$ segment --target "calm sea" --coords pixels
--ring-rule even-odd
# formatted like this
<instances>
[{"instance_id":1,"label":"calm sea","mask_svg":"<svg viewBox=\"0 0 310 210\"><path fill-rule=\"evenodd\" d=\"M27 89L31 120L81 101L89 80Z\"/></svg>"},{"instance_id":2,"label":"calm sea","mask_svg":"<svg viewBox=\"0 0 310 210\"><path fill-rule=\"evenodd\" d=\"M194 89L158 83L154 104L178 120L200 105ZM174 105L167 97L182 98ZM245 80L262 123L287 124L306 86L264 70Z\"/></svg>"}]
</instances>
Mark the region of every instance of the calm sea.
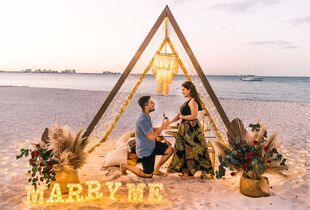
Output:
<instances>
[{"instance_id":1,"label":"calm sea","mask_svg":"<svg viewBox=\"0 0 310 210\"><path fill-rule=\"evenodd\" d=\"M261 100L284 101L310 103L310 77L264 77L264 80L260 82L253 82L241 81L239 76L207 76L208 79L212 87L219 98L240 99ZM119 74L103 75L105 74L59 74L20 73L0 73L0 86L26 86L33 87L56 88L71 89L92 90L109 91L113 88L120 76ZM143 82L138 90L141 93L154 93L155 85L155 80L154 76L148 75ZM184 76L176 76L170 87L170 94L175 95L180 95L180 85L185 80ZM132 78L130 82L135 82Z\"/></svg>"}]
</instances>

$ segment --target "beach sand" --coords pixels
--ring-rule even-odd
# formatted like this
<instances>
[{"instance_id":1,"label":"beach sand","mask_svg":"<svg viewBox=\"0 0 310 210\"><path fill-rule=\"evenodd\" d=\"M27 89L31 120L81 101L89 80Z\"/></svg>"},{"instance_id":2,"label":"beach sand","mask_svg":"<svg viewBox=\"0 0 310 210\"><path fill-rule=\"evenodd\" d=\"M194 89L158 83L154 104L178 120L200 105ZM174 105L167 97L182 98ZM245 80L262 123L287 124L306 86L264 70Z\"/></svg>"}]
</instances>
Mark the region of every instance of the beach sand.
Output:
<instances>
[{"instance_id":1,"label":"beach sand","mask_svg":"<svg viewBox=\"0 0 310 210\"><path fill-rule=\"evenodd\" d=\"M107 92L76 90L18 87L0 87L0 187L0 209L115 209L119 208L126 209L256 209L310 209L309 173L310 159L310 104L289 102L244 100L219 99L230 120L238 117L247 125L259 119L268 124L268 132L277 131L279 135L280 151L287 160L289 169L287 178L278 175L266 174L269 179L271 188L271 196L262 198L250 198L243 195L239 192L239 176L232 177L228 176L224 179L203 180L198 178L187 180L182 179L175 174L171 174L167 177L155 177L151 179L143 179L131 174L121 176L118 167L113 167L102 170L105 154L115 145L113 139L109 140L89 156L88 162L79 172L81 183L91 180L97 180L103 183L107 181L121 181L123 185L115 196L121 199L127 197L126 183L136 182L142 182L146 183L157 182L164 184L163 196L165 201L161 204L118 202L113 202L107 199L87 203L66 205L62 204L51 206L29 206L25 204L26 197L27 171L29 167L26 159L16 160L15 157L19 152L20 147L26 147L40 137L45 128L55 124L68 125L74 131L86 128L107 96ZM134 99L122 117L114 132L115 138L125 131L134 129L133 124L139 112L139 108ZM173 96L167 97L153 96L160 110L164 110L170 118L184 100L179 96ZM155 126L162 118L162 112L156 111L151 115ZM103 191L105 198L109 195L107 187L103 186Z\"/></svg>"}]
</instances>

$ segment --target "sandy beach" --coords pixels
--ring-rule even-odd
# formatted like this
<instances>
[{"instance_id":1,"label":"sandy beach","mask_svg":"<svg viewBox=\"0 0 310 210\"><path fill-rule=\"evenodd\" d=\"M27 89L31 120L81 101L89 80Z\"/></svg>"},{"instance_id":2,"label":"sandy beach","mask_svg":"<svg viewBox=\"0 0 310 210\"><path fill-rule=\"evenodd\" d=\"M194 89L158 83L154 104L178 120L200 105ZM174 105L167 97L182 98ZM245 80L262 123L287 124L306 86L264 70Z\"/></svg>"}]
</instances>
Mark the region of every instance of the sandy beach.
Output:
<instances>
[{"instance_id":1,"label":"sandy beach","mask_svg":"<svg viewBox=\"0 0 310 210\"><path fill-rule=\"evenodd\" d=\"M263 198L251 198L243 196L239 191L239 176L235 177L228 176L221 180L214 179L210 180L204 180L197 178L190 180L185 180L174 174L164 177L155 177L150 180L139 178L132 174L120 176L119 168L115 167L101 170L106 152L113 148L116 139L125 131L134 129L133 124L139 112L139 108L134 98L113 132L114 137L110 139L89 156L87 164L79 172L81 184L88 180L97 180L101 182L112 181L120 181L124 184L131 182L159 182L164 184L163 196L166 202L159 204L133 203L123 202L114 202L107 200L71 205L60 204L52 206L31 206L25 204L28 164L26 159L16 160L20 147L26 147L40 137L45 128L55 124L68 125L74 132L86 128L107 96L108 92L96 91L18 87L0 87L0 140L1 146L0 151L0 209L115 209L119 208L126 209L256 209L310 209L309 197L310 193L309 185L310 175L309 171L310 161L310 103L224 99L219 99L230 120L238 117L247 125L259 119L268 125L268 130L278 132L281 153L288 159L287 164L289 168L288 175L286 179L281 176L270 174L266 174L270 181L271 191L271 196ZM152 114L153 124L157 126L162 118L162 109L171 118L183 101L183 97L177 96L164 97L160 96L153 96L159 109ZM128 196L124 187L115 195L120 198ZM103 194L108 195L108 189L104 188Z\"/></svg>"}]
</instances>

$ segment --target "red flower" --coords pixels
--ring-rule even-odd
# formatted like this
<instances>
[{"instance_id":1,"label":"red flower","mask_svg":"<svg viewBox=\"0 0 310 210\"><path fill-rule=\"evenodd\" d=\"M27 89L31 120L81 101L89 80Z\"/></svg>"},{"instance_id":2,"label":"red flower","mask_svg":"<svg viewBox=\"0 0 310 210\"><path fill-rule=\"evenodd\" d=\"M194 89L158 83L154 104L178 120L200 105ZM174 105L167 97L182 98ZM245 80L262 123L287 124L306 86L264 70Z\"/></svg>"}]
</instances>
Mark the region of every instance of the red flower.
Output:
<instances>
[{"instance_id":1,"label":"red flower","mask_svg":"<svg viewBox=\"0 0 310 210\"><path fill-rule=\"evenodd\" d=\"M247 164L242 164L241 166L243 170L246 170L247 166Z\"/></svg>"},{"instance_id":2,"label":"red flower","mask_svg":"<svg viewBox=\"0 0 310 210\"><path fill-rule=\"evenodd\" d=\"M233 172L232 171L231 176L235 176L236 174L237 173Z\"/></svg>"},{"instance_id":3,"label":"red flower","mask_svg":"<svg viewBox=\"0 0 310 210\"><path fill-rule=\"evenodd\" d=\"M256 140L253 141L254 145L258 145L259 142Z\"/></svg>"},{"instance_id":4,"label":"red flower","mask_svg":"<svg viewBox=\"0 0 310 210\"><path fill-rule=\"evenodd\" d=\"M247 152L246 155L246 156L249 160L252 156L252 153L251 152Z\"/></svg>"},{"instance_id":5,"label":"red flower","mask_svg":"<svg viewBox=\"0 0 310 210\"><path fill-rule=\"evenodd\" d=\"M267 163L271 163L271 160L269 159L267 159Z\"/></svg>"},{"instance_id":6,"label":"red flower","mask_svg":"<svg viewBox=\"0 0 310 210\"><path fill-rule=\"evenodd\" d=\"M40 153L37 149L35 152L34 150L31 154L32 157L36 157L39 156Z\"/></svg>"},{"instance_id":7,"label":"red flower","mask_svg":"<svg viewBox=\"0 0 310 210\"><path fill-rule=\"evenodd\" d=\"M268 149L266 145L263 145L263 150L265 151L269 150Z\"/></svg>"}]
</instances>

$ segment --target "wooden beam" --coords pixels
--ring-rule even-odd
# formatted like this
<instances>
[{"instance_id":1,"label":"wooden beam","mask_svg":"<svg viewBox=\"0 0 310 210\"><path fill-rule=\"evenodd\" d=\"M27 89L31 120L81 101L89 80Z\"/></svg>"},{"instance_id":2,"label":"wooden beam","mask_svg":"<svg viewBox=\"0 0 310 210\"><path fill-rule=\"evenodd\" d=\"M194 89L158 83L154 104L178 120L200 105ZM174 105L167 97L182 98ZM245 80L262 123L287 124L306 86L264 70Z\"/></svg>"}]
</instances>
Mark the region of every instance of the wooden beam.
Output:
<instances>
[{"instance_id":1,"label":"wooden beam","mask_svg":"<svg viewBox=\"0 0 310 210\"><path fill-rule=\"evenodd\" d=\"M186 39L176 21L173 15L168 7L166 6L167 17L168 17L175 31L183 46L193 65L197 72L197 73L201 80L208 93L219 113L227 129L229 129L230 122L220 103L213 90L203 71L189 45Z\"/></svg>"},{"instance_id":2,"label":"wooden beam","mask_svg":"<svg viewBox=\"0 0 310 210\"><path fill-rule=\"evenodd\" d=\"M136 92L139 87L144 79L149 70L152 66L154 58L152 58L148 65L145 69L143 73L140 77L132 91L127 98L122 107L114 119L113 122L107 130L102 138L94 145L87 151L90 153L92 152L106 140L110 134L117 123L121 116L132 99ZM156 53L160 53L164 46L167 41L167 39L164 39L164 40L160 46L159 47Z\"/></svg>"},{"instance_id":3,"label":"wooden beam","mask_svg":"<svg viewBox=\"0 0 310 210\"><path fill-rule=\"evenodd\" d=\"M206 105L204 103L200 97L202 108L203 108L205 112L205 116L207 116L212 127L215 133L218 138L219 141L224 142L223 138L209 112ZM179 56L172 43L170 39L168 37L167 39L167 43L169 44L170 48L175 55L177 56L178 62L187 80L191 81L192 83L192 80L188 73L188 72L185 67Z\"/></svg>"},{"instance_id":4,"label":"wooden beam","mask_svg":"<svg viewBox=\"0 0 310 210\"><path fill-rule=\"evenodd\" d=\"M132 70L135 65L144 51L151 40L160 26L167 14L167 6L166 6L146 37L141 45L137 51L124 71L114 87L102 105L97 113L84 133L82 137L83 141L83 143L85 143L102 116L105 112L115 96Z\"/></svg>"}]
</instances>

